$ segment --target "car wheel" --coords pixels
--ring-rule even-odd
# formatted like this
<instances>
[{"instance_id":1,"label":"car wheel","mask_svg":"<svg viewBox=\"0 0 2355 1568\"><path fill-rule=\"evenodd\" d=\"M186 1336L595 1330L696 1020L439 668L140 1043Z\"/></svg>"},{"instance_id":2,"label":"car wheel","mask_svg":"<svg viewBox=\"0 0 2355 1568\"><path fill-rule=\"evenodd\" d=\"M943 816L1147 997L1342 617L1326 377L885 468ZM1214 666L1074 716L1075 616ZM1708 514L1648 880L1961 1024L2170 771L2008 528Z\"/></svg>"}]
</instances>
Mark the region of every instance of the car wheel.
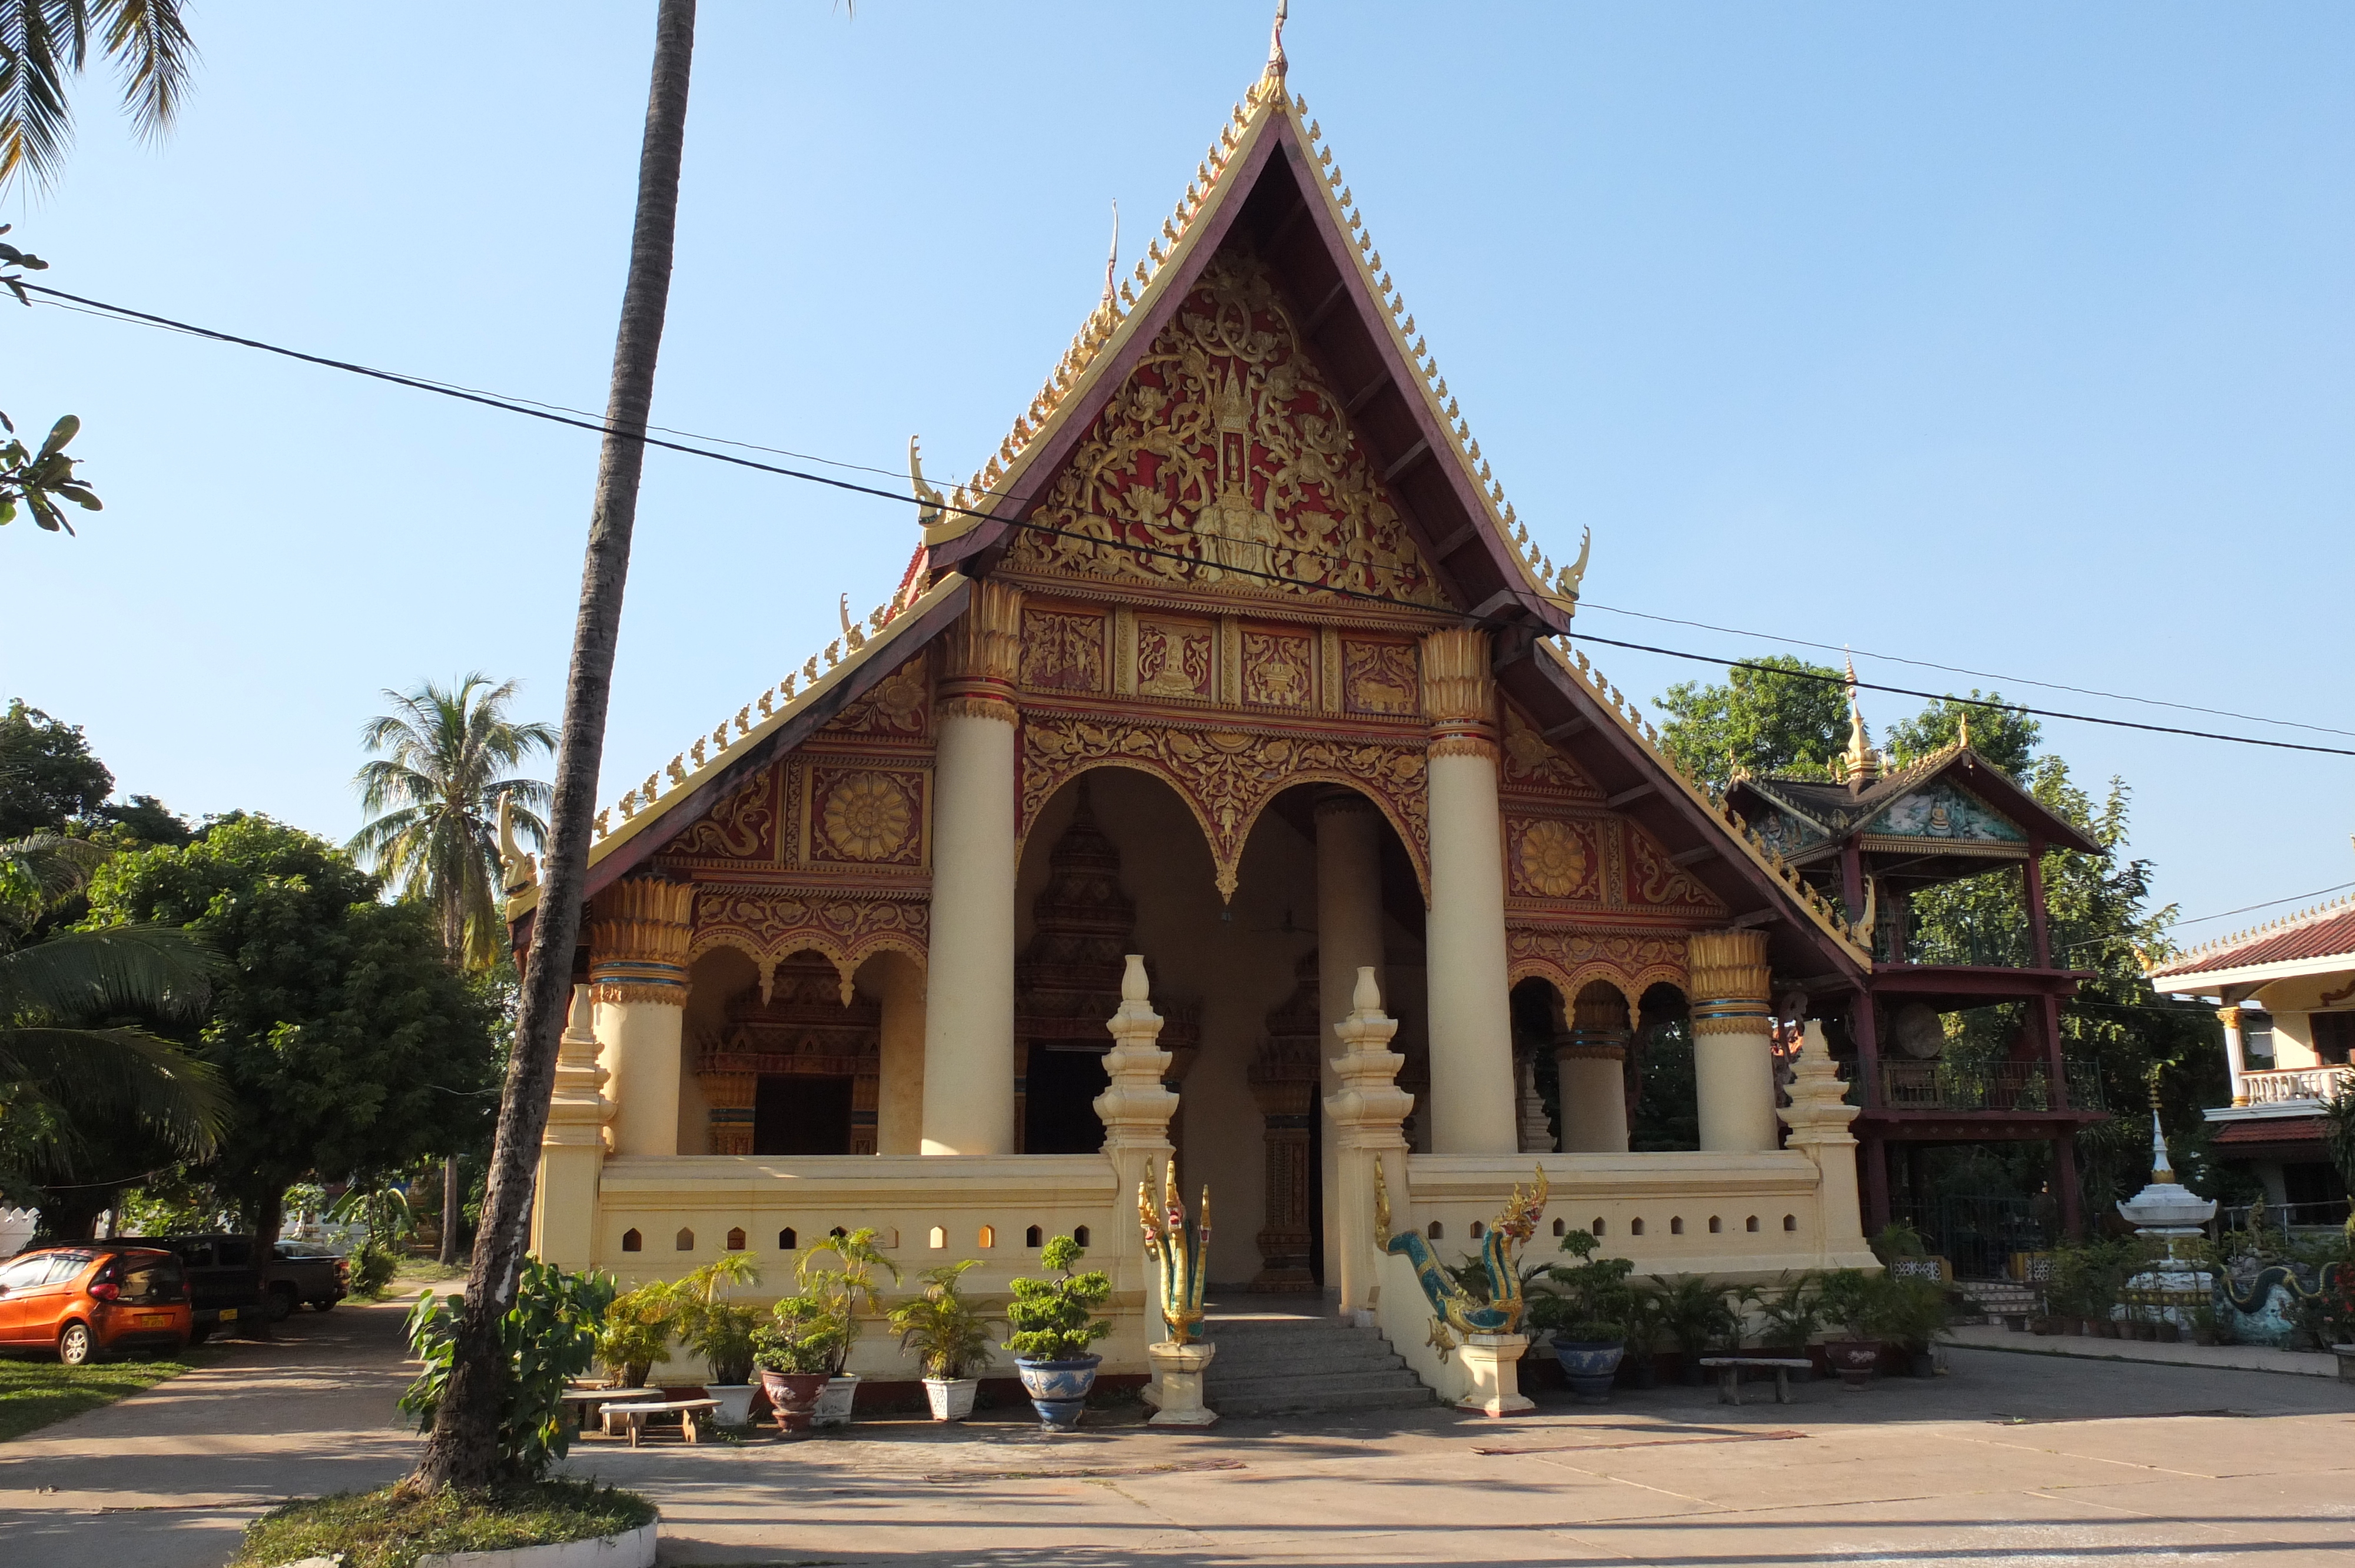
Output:
<instances>
[{"instance_id":1,"label":"car wheel","mask_svg":"<svg viewBox=\"0 0 2355 1568\"><path fill-rule=\"evenodd\" d=\"M296 1294L290 1287L279 1286L272 1288L268 1311L269 1320L273 1323L284 1321L293 1311L297 1303Z\"/></svg>"},{"instance_id":2,"label":"car wheel","mask_svg":"<svg viewBox=\"0 0 2355 1568\"><path fill-rule=\"evenodd\" d=\"M63 1365L76 1367L88 1364L96 1358L96 1346L89 1327L80 1323L69 1323L60 1333L58 1349L59 1359Z\"/></svg>"},{"instance_id":3,"label":"car wheel","mask_svg":"<svg viewBox=\"0 0 2355 1568\"><path fill-rule=\"evenodd\" d=\"M309 1305L314 1312L324 1313L332 1309L337 1304L335 1298L313 1299Z\"/></svg>"}]
</instances>

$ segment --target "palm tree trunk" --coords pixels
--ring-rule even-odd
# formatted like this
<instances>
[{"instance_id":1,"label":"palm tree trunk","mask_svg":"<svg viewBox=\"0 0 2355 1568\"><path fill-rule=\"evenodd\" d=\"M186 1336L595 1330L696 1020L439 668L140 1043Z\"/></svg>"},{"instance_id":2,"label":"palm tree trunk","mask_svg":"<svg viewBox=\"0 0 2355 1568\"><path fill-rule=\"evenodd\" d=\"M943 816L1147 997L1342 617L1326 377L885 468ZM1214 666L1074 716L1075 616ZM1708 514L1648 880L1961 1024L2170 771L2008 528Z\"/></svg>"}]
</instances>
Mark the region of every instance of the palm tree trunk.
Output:
<instances>
[{"instance_id":1,"label":"palm tree trunk","mask_svg":"<svg viewBox=\"0 0 2355 1568\"><path fill-rule=\"evenodd\" d=\"M643 143L632 251L621 315L559 747L545 875L524 969L517 1038L503 1092L483 1210L464 1295L474 1306L459 1325L451 1378L419 1465L404 1487L413 1492L445 1487L479 1488L494 1480L497 1465L496 1425L505 1382L497 1318L513 1298L527 1245L528 1214L579 935L600 763L656 362L666 308L695 29L696 0L659 0L654 64Z\"/></svg>"}]
</instances>

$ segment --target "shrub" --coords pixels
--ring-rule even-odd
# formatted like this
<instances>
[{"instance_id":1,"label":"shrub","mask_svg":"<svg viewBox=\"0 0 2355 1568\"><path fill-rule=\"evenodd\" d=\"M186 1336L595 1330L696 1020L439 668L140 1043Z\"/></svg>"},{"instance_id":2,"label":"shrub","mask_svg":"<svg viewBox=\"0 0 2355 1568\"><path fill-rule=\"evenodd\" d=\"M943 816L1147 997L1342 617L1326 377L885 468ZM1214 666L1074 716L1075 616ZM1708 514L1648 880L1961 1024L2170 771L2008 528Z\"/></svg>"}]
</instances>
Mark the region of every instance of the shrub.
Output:
<instances>
[{"instance_id":1,"label":"shrub","mask_svg":"<svg viewBox=\"0 0 2355 1568\"><path fill-rule=\"evenodd\" d=\"M368 1298L378 1297L394 1277L400 1258L390 1248L368 1240L351 1254L348 1260L346 1277L351 1291L355 1296Z\"/></svg>"},{"instance_id":2,"label":"shrub","mask_svg":"<svg viewBox=\"0 0 2355 1568\"><path fill-rule=\"evenodd\" d=\"M770 1322L754 1330L751 1337L753 1366L759 1370L784 1373L821 1373L837 1376L852 1338L847 1315L833 1298L813 1292L804 1292L777 1301Z\"/></svg>"},{"instance_id":3,"label":"shrub","mask_svg":"<svg viewBox=\"0 0 2355 1568\"><path fill-rule=\"evenodd\" d=\"M922 1294L900 1304L890 1312L889 1325L900 1335L902 1348L918 1351L924 1377L956 1381L987 1365L992 1359L987 1317L960 1294L959 1282L964 1272L979 1265L975 1258L928 1270L919 1277L927 1283Z\"/></svg>"},{"instance_id":4,"label":"shrub","mask_svg":"<svg viewBox=\"0 0 2355 1568\"><path fill-rule=\"evenodd\" d=\"M571 1274L539 1261L525 1263L513 1303L499 1318L502 1383L496 1444L500 1472L514 1480L538 1479L569 1447L570 1436L560 1396L570 1379L588 1369L594 1357L598 1326L614 1297L614 1281L601 1274ZM421 1431L430 1427L452 1376L460 1314L474 1308L462 1298L440 1298L428 1290L407 1319L411 1351L425 1367L400 1399L399 1408L415 1416Z\"/></svg>"},{"instance_id":5,"label":"shrub","mask_svg":"<svg viewBox=\"0 0 2355 1568\"><path fill-rule=\"evenodd\" d=\"M704 1358L714 1385L741 1384L750 1382L754 1358L753 1336L762 1324L758 1311L723 1299L719 1294L728 1284L759 1284L759 1268L748 1253L726 1253L696 1269L671 1288L677 1306L677 1330L687 1346Z\"/></svg>"},{"instance_id":6,"label":"shrub","mask_svg":"<svg viewBox=\"0 0 2355 1568\"><path fill-rule=\"evenodd\" d=\"M1824 1311L1815 1275L1804 1273L1795 1278L1786 1272L1774 1289L1752 1289L1746 1298L1762 1321L1757 1336L1763 1346L1779 1349L1804 1348L1823 1325Z\"/></svg>"},{"instance_id":7,"label":"shrub","mask_svg":"<svg viewBox=\"0 0 2355 1568\"><path fill-rule=\"evenodd\" d=\"M595 1344L596 1360L622 1387L643 1387L654 1366L664 1359L677 1323L678 1307L675 1287L668 1283L657 1282L636 1287L617 1297L607 1308Z\"/></svg>"},{"instance_id":8,"label":"shrub","mask_svg":"<svg viewBox=\"0 0 2355 1568\"><path fill-rule=\"evenodd\" d=\"M861 1316L881 1310L881 1300L872 1277L878 1268L888 1272L894 1287L902 1279L899 1266L875 1245L876 1231L870 1226L833 1236L804 1255L796 1267L796 1282L802 1293L822 1301L840 1330L827 1370L830 1376L841 1376L851 1350L862 1330ZM818 1255L834 1255L840 1266L834 1268L812 1267Z\"/></svg>"},{"instance_id":9,"label":"shrub","mask_svg":"<svg viewBox=\"0 0 2355 1568\"><path fill-rule=\"evenodd\" d=\"M1560 1249L1580 1260L1574 1265L1551 1265L1543 1271L1550 1286L1529 1298L1528 1321L1532 1328L1552 1330L1558 1339L1594 1341L1624 1341L1635 1313L1634 1294L1627 1283L1633 1266L1629 1259L1592 1257L1600 1244L1591 1233L1580 1229L1565 1234Z\"/></svg>"},{"instance_id":10,"label":"shrub","mask_svg":"<svg viewBox=\"0 0 2355 1568\"><path fill-rule=\"evenodd\" d=\"M1113 1285L1100 1269L1074 1276L1071 1267L1085 1255L1071 1235L1058 1235L1048 1242L1041 1251L1041 1264L1060 1272L1063 1277L1053 1280L1017 1278L1009 1282L1015 1298L1007 1313L1012 1332L1004 1346L1022 1361L1067 1361L1088 1355L1090 1345L1112 1332L1110 1320L1092 1317L1092 1310L1109 1299Z\"/></svg>"},{"instance_id":11,"label":"shrub","mask_svg":"<svg viewBox=\"0 0 2355 1568\"><path fill-rule=\"evenodd\" d=\"M1689 1358L1732 1342L1739 1335L1740 1320L1728 1301L1728 1291L1700 1276L1683 1275L1673 1277L1652 1276L1662 1325L1676 1340L1678 1349Z\"/></svg>"}]
</instances>

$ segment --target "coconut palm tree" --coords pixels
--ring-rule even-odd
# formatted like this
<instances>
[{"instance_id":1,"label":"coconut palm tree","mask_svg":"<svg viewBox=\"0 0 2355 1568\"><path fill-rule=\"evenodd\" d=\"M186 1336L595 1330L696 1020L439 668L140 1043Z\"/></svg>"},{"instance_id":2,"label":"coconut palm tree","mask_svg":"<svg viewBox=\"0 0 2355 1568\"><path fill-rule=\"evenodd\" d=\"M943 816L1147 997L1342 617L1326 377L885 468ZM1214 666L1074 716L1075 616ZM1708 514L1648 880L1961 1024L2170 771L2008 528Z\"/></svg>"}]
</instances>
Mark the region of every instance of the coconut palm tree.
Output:
<instances>
[{"instance_id":1,"label":"coconut palm tree","mask_svg":"<svg viewBox=\"0 0 2355 1568\"><path fill-rule=\"evenodd\" d=\"M199 939L177 928L135 926L53 934L37 940L24 940L46 908L81 889L105 852L81 842L46 833L0 843L0 1107L18 1151L69 1160L77 1119L126 1114L160 1135L176 1151L193 1158L211 1153L228 1112L226 1097L211 1067L180 1047L122 1019L136 1014L193 1021L204 1017L218 959Z\"/></svg>"},{"instance_id":2,"label":"coconut palm tree","mask_svg":"<svg viewBox=\"0 0 2355 1568\"><path fill-rule=\"evenodd\" d=\"M505 1083L484 1204L465 1294L474 1303L513 1301L524 1263L536 1168L554 1079L559 1038L570 999L571 958L579 938L599 769L659 344L666 313L696 20L696 0L659 0L630 260L617 336L561 727L546 863L524 969L517 1036ZM498 1315L481 1310L462 1315L453 1339L450 1373L419 1466L403 1486L411 1492L487 1486L499 1469L498 1423L509 1377Z\"/></svg>"},{"instance_id":3,"label":"coconut palm tree","mask_svg":"<svg viewBox=\"0 0 2355 1568\"><path fill-rule=\"evenodd\" d=\"M43 187L54 182L71 140L71 116L67 80L86 69L94 37L99 53L115 64L122 82L123 106L140 137L153 141L169 132L197 58L177 0L0 0L0 193L19 177Z\"/></svg>"},{"instance_id":4,"label":"coconut palm tree","mask_svg":"<svg viewBox=\"0 0 2355 1568\"><path fill-rule=\"evenodd\" d=\"M354 779L370 820L346 847L402 893L434 908L452 963L478 970L495 966L504 942L497 826L503 801L518 835L538 848L547 835L542 815L552 793L546 782L509 776L526 757L555 749L556 731L545 723L516 723L506 715L518 683L494 683L478 672L446 688L428 680L411 693L383 692L396 711L370 719L362 728L363 745L380 755L361 767Z\"/></svg>"}]
</instances>

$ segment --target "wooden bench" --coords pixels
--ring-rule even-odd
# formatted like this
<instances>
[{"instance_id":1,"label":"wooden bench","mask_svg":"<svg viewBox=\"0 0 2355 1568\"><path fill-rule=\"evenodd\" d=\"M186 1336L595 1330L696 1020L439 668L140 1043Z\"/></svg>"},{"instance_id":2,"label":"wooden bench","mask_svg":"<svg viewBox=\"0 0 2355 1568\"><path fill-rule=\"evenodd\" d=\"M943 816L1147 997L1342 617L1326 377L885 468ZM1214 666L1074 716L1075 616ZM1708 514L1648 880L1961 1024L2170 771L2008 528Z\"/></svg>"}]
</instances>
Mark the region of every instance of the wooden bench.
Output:
<instances>
[{"instance_id":1,"label":"wooden bench","mask_svg":"<svg viewBox=\"0 0 2355 1568\"><path fill-rule=\"evenodd\" d=\"M1728 1357L1705 1357L1699 1363L1705 1369L1715 1369L1719 1374L1721 1404L1742 1404L1741 1379L1745 1371L1773 1372L1777 1404L1793 1403L1789 1386L1789 1373L1794 1370L1807 1371L1813 1363L1803 1358Z\"/></svg>"},{"instance_id":2,"label":"wooden bench","mask_svg":"<svg viewBox=\"0 0 2355 1568\"><path fill-rule=\"evenodd\" d=\"M719 1401L710 1398L604 1404L602 1411L610 1433L612 1421L618 1416L624 1422L631 1446L638 1447L646 1417L672 1412L680 1414L684 1440L691 1446L698 1441L698 1420L719 1407Z\"/></svg>"}]
</instances>

